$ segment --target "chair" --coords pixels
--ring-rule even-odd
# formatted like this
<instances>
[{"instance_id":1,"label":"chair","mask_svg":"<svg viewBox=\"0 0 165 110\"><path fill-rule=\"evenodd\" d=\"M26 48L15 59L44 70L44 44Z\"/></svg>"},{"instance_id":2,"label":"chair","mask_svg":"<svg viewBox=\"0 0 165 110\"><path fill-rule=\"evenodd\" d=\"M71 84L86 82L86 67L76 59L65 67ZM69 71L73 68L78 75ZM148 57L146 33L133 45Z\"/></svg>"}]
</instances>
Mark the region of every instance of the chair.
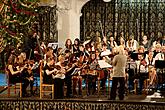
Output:
<instances>
[{"instance_id":1,"label":"chair","mask_svg":"<svg viewBox=\"0 0 165 110\"><path fill-rule=\"evenodd\" d=\"M19 83L13 83L15 84L11 83L10 84L9 78L10 74L9 76L9 71L7 70L5 70L6 76L7 81L6 79L7 83L7 94L9 98L11 93L11 88L13 90L14 88L14 94L18 93L17 92L18 89L19 91L19 96L22 97L22 83L21 82Z\"/></svg>"},{"instance_id":2,"label":"chair","mask_svg":"<svg viewBox=\"0 0 165 110\"><path fill-rule=\"evenodd\" d=\"M148 91L149 87L148 89L149 85L150 79L148 78L144 80L143 87L143 93L147 95L148 93ZM133 89L135 95L136 93L137 95L137 91L139 79L135 79L134 82L134 91Z\"/></svg>"},{"instance_id":3,"label":"chair","mask_svg":"<svg viewBox=\"0 0 165 110\"><path fill-rule=\"evenodd\" d=\"M40 65L40 99L41 99L44 93L51 93L52 95L52 100L54 97L54 84L44 84L43 81L43 62L41 62ZM46 87L49 88L51 88L51 90L47 90L45 89Z\"/></svg>"}]
</instances>

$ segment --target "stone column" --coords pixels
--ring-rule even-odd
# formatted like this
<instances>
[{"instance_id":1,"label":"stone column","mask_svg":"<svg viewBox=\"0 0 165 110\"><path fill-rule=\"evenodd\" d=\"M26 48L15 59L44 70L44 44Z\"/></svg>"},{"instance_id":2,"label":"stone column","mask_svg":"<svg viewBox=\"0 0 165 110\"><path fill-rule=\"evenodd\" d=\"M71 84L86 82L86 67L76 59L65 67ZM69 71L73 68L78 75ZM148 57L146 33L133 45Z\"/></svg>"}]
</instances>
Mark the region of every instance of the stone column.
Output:
<instances>
[{"instance_id":1,"label":"stone column","mask_svg":"<svg viewBox=\"0 0 165 110\"><path fill-rule=\"evenodd\" d=\"M80 22L81 10L84 4L88 1L90 0L56 0L58 1L57 3L57 7L60 7L58 8L62 10L58 10L58 24L57 28L58 28L59 46L64 47L65 41L68 38L70 38L73 42L75 38L80 38Z\"/></svg>"}]
</instances>

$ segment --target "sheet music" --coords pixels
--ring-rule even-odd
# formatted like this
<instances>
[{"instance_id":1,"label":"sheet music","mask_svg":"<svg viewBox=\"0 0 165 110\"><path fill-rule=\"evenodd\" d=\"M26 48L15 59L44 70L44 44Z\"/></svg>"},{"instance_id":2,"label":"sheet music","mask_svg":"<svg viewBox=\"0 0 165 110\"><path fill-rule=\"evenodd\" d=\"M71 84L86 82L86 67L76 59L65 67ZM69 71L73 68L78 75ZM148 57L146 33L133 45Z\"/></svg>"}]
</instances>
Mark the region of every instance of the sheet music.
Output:
<instances>
[{"instance_id":1,"label":"sheet music","mask_svg":"<svg viewBox=\"0 0 165 110\"><path fill-rule=\"evenodd\" d=\"M99 63L100 68L112 68L112 65L111 65L106 62L104 61L106 60L98 60L98 65Z\"/></svg>"},{"instance_id":2,"label":"sheet music","mask_svg":"<svg viewBox=\"0 0 165 110\"><path fill-rule=\"evenodd\" d=\"M110 50L108 50L101 52L101 55L99 56L107 56L111 54Z\"/></svg>"}]
</instances>

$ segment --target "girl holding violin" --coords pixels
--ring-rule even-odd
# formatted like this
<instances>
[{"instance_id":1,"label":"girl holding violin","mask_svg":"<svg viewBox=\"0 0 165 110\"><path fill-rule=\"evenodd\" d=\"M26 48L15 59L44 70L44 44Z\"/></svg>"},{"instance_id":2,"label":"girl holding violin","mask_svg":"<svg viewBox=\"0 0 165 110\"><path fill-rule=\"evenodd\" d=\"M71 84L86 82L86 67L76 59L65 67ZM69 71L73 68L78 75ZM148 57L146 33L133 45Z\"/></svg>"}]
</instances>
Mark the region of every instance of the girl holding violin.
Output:
<instances>
[{"instance_id":1,"label":"girl holding violin","mask_svg":"<svg viewBox=\"0 0 165 110\"><path fill-rule=\"evenodd\" d=\"M66 69L65 80L67 88L66 97L70 98L71 96L72 98L72 75L71 75L75 69L77 67L75 63L77 63L77 60L75 60L75 54L70 54L72 53L68 50L66 50L65 53L65 65L64 65Z\"/></svg>"},{"instance_id":2,"label":"girl holding violin","mask_svg":"<svg viewBox=\"0 0 165 110\"><path fill-rule=\"evenodd\" d=\"M21 52L21 54L19 56L19 68L23 68L23 72L22 70L24 76L22 77L26 77L29 81L30 85L30 89L31 95L34 95L33 91L34 79L32 69L33 71L34 60L28 60L26 57L26 53L25 52Z\"/></svg>"},{"instance_id":3,"label":"girl holding violin","mask_svg":"<svg viewBox=\"0 0 165 110\"><path fill-rule=\"evenodd\" d=\"M148 78L149 74L148 76L148 70L147 63L144 58L144 54L140 54L139 52L138 57L138 61L136 61L138 73L139 85L139 89L138 94L142 94L142 90L144 86L144 81Z\"/></svg>"},{"instance_id":4,"label":"girl holding violin","mask_svg":"<svg viewBox=\"0 0 165 110\"><path fill-rule=\"evenodd\" d=\"M26 67L27 66L20 67L20 64L23 63L19 61L22 61L21 56L22 55L17 55L19 56L10 56L8 60L8 65L7 63L6 71L9 77L9 83L13 84L18 83L20 83L21 81L22 85L22 95L23 97L28 95L26 91L27 86L28 88L29 82L29 78L25 75L26 73L24 71Z\"/></svg>"},{"instance_id":5,"label":"girl holding violin","mask_svg":"<svg viewBox=\"0 0 165 110\"><path fill-rule=\"evenodd\" d=\"M97 66L98 62L97 64L95 53L94 53L92 54L91 54L88 64L89 65L89 69L87 75L87 81L88 87L88 91L87 95L90 95L91 93L91 87L93 90L92 94L95 94L96 90L96 86L97 74L96 70Z\"/></svg>"},{"instance_id":6,"label":"girl holding violin","mask_svg":"<svg viewBox=\"0 0 165 110\"><path fill-rule=\"evenodd\" d=\"M60 98L60 99L64 97L64 83L65 73L66 71L63 65L63 64L65 60L64 56L60 55L58 58L58 61L60 61L55 64L55 68L56 68L59 70L55 73L57 74L54 78L53 76L54 80L54 85L55 95L54 93L55 98Z\"/></svg>"},{"instance_id":7,"label":"girl holding violin","mask_svg":"<svg viewBox=\"0 0 165 110\"><path fill-rule=\"evenodd\" d=\"M150 82L149 84L151 85L155 85L156 83L156 76L157 76L156 72L156 68L154 68L155 63L155 59L153 57L154 53L151 51L149 51L149 52L145 59L148 67L149 76Z\"/></svg>"}]
</instances>

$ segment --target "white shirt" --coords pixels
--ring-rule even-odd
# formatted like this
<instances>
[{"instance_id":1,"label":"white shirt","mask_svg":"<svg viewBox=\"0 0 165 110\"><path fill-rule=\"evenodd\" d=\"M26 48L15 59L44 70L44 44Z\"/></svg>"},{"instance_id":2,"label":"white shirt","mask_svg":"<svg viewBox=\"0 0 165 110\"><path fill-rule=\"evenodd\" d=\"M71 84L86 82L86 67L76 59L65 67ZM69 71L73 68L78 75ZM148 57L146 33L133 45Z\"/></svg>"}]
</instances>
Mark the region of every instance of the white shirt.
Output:
<instances>
[{"instance_id":1,"label":"white shirt","mask_svg":"<svg viewBox=\"0 0 165 110\"><path fill-rule=\"evenodd\" d=\"M165 59L165 54L163 53L158 53L155 57L155 61L158 60L165 60L164 57Z\"/></svg>"}]
</instances>

